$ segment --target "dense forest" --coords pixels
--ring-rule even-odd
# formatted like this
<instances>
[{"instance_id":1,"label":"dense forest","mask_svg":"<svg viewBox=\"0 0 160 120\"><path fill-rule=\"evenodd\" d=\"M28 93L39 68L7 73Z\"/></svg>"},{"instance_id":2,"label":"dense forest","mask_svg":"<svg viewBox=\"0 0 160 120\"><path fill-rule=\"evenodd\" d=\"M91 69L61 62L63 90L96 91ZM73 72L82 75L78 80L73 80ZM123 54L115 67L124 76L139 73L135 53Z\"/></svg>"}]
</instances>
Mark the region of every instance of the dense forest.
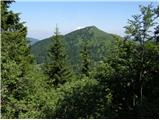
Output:
<instances>
[{"instance_id":1,"label":"dense forest","mask_svg":"<svg viewBox=\"0 0 160 120\"><path fill-rule=\"evenodd\" d=\"M55 32L50 38L34 43L29 44L29 39L26 37L27 33L27 28L21 20L20 21L19 13L15 13L8 8L13 4L13 1L1 1L1 63L1 114L1 118L38 118L53 119L60 118L69 119L73 118L78 119L93 119L100 118L98 119L147 118L159 118L159 25L158 21L159 15L159 6L154 7L152 3L145 6L140 5L139 8L140 14L134 15L128 21L124 27L126 36L124 38L114 34L106 33L100 30L95 26L90 26L70 33L62 36L57 26Z\"/></svg>"}]
</instances>

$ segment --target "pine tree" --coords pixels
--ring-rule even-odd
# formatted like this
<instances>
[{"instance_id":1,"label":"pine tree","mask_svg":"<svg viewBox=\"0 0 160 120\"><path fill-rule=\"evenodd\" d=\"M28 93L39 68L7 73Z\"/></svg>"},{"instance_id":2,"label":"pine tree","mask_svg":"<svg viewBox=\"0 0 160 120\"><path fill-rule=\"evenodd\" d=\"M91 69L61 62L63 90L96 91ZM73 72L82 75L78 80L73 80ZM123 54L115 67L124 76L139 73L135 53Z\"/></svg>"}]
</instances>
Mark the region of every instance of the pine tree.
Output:
<instances>
[{"instance_id":1,"label":"pine tree","mask_svg":"<svg viewBox=\"0 0 160 120\"><path fill-rule=\"evenodd\" d=\"M67 60L67 56L65 52L65 48L63 44L63 36L61 36L59 32L57 27L56 26L55 36L52 37L52 45L49 51L49 56L48 56L51 62L46 64L45 67L45 73L48 77L49 81L49 85L50 84L55 87L59 87L58 86L63 84L71 79L72 74L71 74Z\"/></svg>"},{"instance_id":2,"label":"pine tree","mask_svg":"<svg viewBox=\"0 0 160 120\"><path fill-rule=\"evenodd\" d=\"M91 57L89 49L89 45L87 40L84 40L82 43L81 47L82 46L81 50L82 49L80 52L81 58L81 74L89 77L89 73L91 65Z\"/></svg>"}]
</instances>

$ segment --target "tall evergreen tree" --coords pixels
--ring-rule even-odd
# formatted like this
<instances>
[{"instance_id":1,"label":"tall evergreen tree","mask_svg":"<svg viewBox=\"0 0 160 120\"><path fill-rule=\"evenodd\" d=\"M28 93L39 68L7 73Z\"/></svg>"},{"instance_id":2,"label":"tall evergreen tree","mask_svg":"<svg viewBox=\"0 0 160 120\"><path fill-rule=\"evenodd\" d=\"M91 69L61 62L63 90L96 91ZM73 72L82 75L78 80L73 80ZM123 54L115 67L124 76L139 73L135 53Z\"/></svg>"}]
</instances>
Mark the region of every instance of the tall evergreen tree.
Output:
<instances>
[{"instance_id":1,"label":"tall evergreen tree","mask_svg":"<svg viewBox=\"0 0 160 120\"><path fill-rule=\"evenodd\" d=\"M80 52L81 58L81 74L87 76L89 76L89 73L91 65L91 56L89 46L89 44L87 40L84 40L82 43L81 47L82 46L81 50L82 49Z\"/></svg>"},{"instance_id":2,"label":"tall evergreen tree","mask_svg":"<svg viewBox=\"0 0 160 120\"><path fill-rule=\"evenodd\" d=\"M26 38L27 28L20 21L19 14L8 10L9 6L12 2L13 1L1 1L2 21L1 29L2 43L1 55L2 55L1 59L2 63L1 67L2 73L1 72L2 94L2 103L1 101L2 107L2 118L19 118L21 112L24 112L25 104L23 104L23 102L26 97L29 93L28 94L29 88L29 79L27 76L30 64L32 63L32 58Z\"/></svg>"},{"instance_id":3,"label":"tall evergreen tree","mask_svg":"<svg viewBox=\"0 0 160 120\"><path fill-rule=\"evenodd\" d=\"M51 59L51 62L46 64L45 67L45 72L48 77L49 81L49 84L54 85L52 86L58 87L58 86L63 84L71 79L72 74L71 74L67 60L67 56L65 52L65 48L63 44L64 43L63 40L63 36L61 36L59 32L57 27L56 26L55 36L52 37L52 45L49 51L49 59Z\"/></svg>"}]
</instances>

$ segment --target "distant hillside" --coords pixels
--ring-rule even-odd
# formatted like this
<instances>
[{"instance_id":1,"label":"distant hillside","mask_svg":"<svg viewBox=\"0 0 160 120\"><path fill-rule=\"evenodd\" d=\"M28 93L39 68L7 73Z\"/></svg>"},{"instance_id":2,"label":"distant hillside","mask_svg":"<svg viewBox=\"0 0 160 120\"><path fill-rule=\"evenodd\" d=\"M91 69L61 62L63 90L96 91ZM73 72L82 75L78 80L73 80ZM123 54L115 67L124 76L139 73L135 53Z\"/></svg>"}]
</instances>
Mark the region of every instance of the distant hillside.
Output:
<instances>
[{"instance_id":1,"label":"distant hillside","mask_svg":"<svg viewBox=\"0 0 160 120\"><path fill-rule=\"evenodd\" d=\"M85 27L85 28L74 31L65 35L64 36L64 42L66 49L67 52L69 56L70 63L75 66L78 65L80 58L80 46L83 40L88 40L91 47L91 53L94 60L98 60L104 56L105 55L109 54L110 50L110 49L113 45L115 40L114 40L113 36L115 35L107 33L101 30L94 26L88 26L90 27ZM51 37L38 42L32 46L32 51L35 56L37 63L44 63L47 58L47 54L49 47L51 44L51 38Z\"/></svg>"},{"instance_id":2,"label":"distant hillside","mask_svg":"<svg viewBox=\"0 0 160 120\"><path fill-rule=\"evenodd\" d=\"M28 37L27 40L30 41L31 46L32 45L39 41L39 40L34 38Z\"/></svg>"},{"instance_id":3,"label":"distant hillside","mask_svg":"<svg viewBox=\"0 0 160 120\"><path fill-rule=\"evenodd\" d=\"M50 46L51 40L51 38L47 38L45 39L44 39L38 42L33 45L32 44L31 50L33 54L35 57L37 63L39 64L45 62L45 61L47 57L47 53Z\"/></svg>"}]
</instances>

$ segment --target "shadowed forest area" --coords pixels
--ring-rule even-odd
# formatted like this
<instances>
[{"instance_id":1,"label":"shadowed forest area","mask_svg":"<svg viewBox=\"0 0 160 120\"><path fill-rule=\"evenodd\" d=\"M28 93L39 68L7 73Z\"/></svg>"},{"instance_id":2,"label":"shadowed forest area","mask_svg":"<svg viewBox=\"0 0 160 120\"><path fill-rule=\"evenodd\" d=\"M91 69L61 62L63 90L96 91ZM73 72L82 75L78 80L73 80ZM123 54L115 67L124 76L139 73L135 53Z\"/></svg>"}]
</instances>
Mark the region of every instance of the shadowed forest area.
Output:
<instances>
[{"instance_id":1,"label":"shadowed forest area","mask_svg":"<svg viewBox=\"0 0 160 120\"><path fill-rule=\"evenodd\" d=\"M15 13L8 8L15 2L11 1L1 1L1 68L1 118L7 119L14 118L29 118L54 119L58 118L65 119L116 119L131 119L141 118L145 119L150 118L154 119L159 117L159 25L158 21L159 17L159 6L154 7L152 3L145 6L141 5L139 7L140 14L134 15L128 18L128 22L125 27L125 38L118 35L106 33L95 26L89 26L85 28L77 30L65 35L60 35L60 31L57 26L52 37L31 44L27 38L27 28L21 20L18 13Z\"/></svg>"}]
</instances>

